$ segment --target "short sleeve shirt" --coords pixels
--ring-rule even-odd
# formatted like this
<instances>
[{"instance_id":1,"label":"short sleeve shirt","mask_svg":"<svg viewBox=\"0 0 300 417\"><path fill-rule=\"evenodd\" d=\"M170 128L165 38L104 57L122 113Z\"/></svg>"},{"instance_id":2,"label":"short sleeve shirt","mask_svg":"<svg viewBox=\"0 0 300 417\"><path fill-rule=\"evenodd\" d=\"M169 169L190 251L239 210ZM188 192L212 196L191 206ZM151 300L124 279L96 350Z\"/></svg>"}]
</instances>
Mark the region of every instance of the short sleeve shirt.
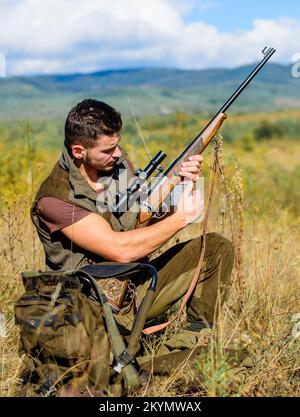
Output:
<instances>
[{"instance_id":1,"label":"short sleeve shirt","mask_svg":"<svg viewBox=\"0 0 300 417\"><path fill-rule=\"evenodd\" d=\"M68 203L57 198L51 197L45 197L40 199L38 203L38 207L41 219L46 225L51 233L58 231L75 223L87 216L91 212L87 210L77 206L71 203Z\"/></svg>"}]
</instances>

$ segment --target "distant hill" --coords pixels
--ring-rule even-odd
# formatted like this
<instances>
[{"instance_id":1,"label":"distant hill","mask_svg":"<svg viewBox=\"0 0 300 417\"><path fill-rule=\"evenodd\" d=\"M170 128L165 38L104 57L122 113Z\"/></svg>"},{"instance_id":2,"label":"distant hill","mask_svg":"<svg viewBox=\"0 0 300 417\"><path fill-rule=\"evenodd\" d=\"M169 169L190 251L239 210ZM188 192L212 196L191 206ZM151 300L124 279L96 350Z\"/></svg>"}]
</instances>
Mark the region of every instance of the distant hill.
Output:
<instances>
[{"instance_id":1,"label":"distant hill","mask_svg":"<svg viewBox=\"0 0 300 417\"><path fill-rule=\"evenodd\" d=\"M166 114L177 111L209 113L216 112L254 67L250 65L232 69L181 70L173 69L129 69L97 72L89 74L79 74L0 78L1 119L11 119L31 117L48 118L64 118L68 110L83 98L91 97L106 101L119 109L126 114L131 114L130 105L137 115L154 114ZM291 74L291 67L275 64L267 64L239 98L232 108L232 112L262 111L292 107L300 107L300 79L293 78Z\"/></svg>"}]
</instances>

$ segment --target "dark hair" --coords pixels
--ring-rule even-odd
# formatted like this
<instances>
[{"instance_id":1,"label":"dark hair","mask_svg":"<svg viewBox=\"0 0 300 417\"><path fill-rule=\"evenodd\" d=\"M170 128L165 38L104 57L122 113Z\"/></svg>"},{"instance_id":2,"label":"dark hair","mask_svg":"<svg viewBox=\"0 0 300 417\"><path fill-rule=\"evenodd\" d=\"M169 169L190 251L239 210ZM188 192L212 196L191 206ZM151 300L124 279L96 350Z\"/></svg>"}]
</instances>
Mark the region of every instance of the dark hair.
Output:
<instances>
[{"instance_id":1,"label":"dark hair","mask_svg":"<svg viewBox=\"0 0 300 417\"><path fill-rule=\"evenodd\" d=\"M109 136L119 132L122 126L122 121L121 114L112 107L103 102L91 99L85 99L70 110L65 123L65 145L70 148L70 145L75 144L80 144L87 148L91 148L94 146L96 139L103 135Z\"/></svg>"}]
</instances>

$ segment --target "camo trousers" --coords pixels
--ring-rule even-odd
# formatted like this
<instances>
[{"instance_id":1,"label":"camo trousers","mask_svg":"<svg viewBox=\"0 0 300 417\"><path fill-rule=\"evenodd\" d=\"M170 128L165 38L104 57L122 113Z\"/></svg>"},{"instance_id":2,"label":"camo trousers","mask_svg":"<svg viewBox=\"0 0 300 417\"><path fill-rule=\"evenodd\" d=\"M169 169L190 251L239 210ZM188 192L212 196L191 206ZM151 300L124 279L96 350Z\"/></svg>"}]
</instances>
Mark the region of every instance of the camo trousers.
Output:
<instances>
[{"instance_id":1,"label":"camo trousers","mask_svg":"<svg viewBox=\"0 0 300 417\"><path fill-rule=\"evenodd\" d=\"M206 237L206 247L203 266L200 274L200 278L194 291L186 306L187 320L192 323L203 322L211 326L218 311L218 307L223 303L231 283L231 273L233 265L234 255L233 246L231 242L220 234L214 233L208 233ZM150 262L158 270L158 281L156 291L156 296L148 315L148 320L153 319L165 312L177 302L187 292L196 269L199 259L202 236L201 237L176 245L160 256ZM149 285L149 280L141 278L136 282L137 290L136 300L138 306L145 294ZM123 315L121 311L116 317L117 321L127 329L131 329L133 318L133 311Z\"/></svg>"}]
</instances>

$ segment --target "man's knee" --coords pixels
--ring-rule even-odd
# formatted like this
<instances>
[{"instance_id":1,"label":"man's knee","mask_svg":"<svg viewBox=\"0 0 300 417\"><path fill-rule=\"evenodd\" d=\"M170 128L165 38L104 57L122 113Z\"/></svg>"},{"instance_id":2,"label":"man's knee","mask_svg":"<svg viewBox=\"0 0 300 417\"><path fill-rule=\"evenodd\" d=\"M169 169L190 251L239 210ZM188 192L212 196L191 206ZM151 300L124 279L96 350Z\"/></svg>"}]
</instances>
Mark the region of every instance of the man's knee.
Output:
<instances>
[{"instance_id":1,"label":"man's knee","mask_svg":"<svg viewBox=\"0 0 300 417\"><path fill-rule=\"evenodd\" d=\"M213 250L218 251L223 257L224 255L227 261L233 263L234 259L234 247L232 242L228 239L222 235L218 233L213 232L207 234L207 238L208 246L212 246Z\"/></svg>"}]
</instances>

